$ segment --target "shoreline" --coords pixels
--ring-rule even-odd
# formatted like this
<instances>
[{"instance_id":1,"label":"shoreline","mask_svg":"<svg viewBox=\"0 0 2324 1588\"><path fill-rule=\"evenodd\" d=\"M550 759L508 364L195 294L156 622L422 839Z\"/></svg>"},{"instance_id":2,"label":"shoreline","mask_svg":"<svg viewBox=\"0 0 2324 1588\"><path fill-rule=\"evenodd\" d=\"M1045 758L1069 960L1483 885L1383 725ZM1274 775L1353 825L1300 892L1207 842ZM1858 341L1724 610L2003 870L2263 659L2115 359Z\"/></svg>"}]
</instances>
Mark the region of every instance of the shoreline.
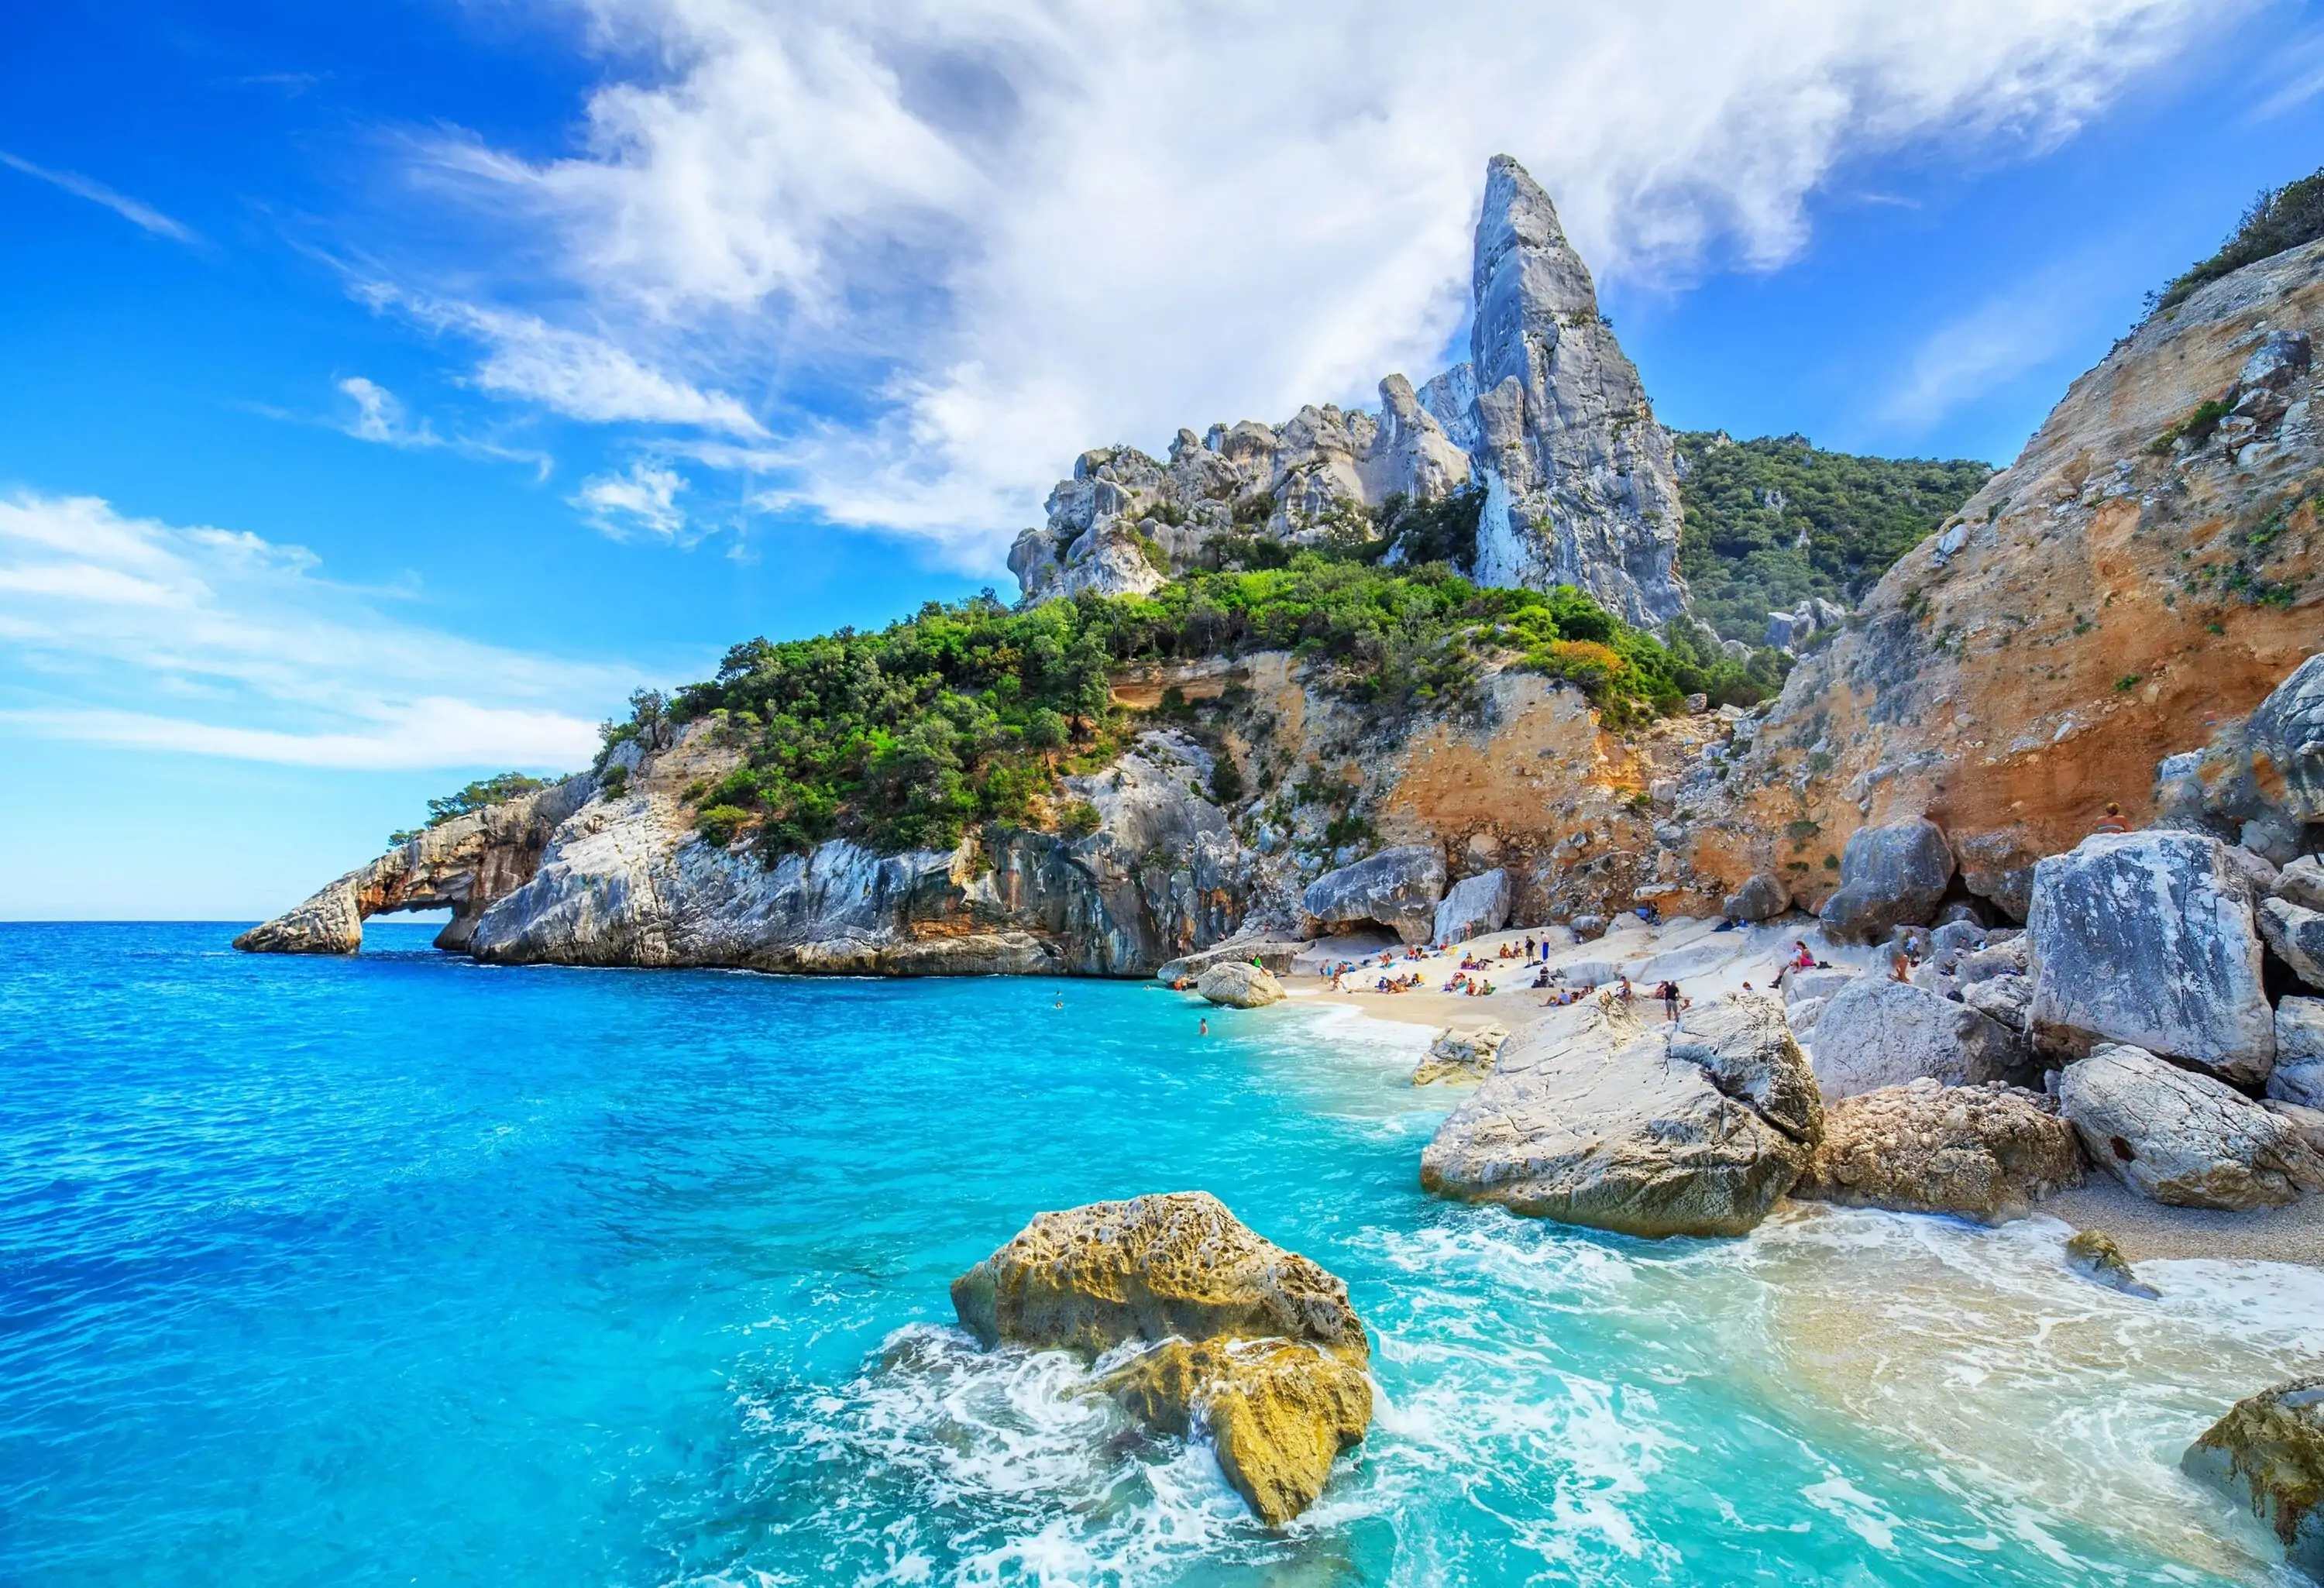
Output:
<instances>
[{"instance_id":1,"label":"shoreline","mask_svg":"<svg viewBox=\"0 0 2324 1588\"><path fill-rule=\"evenodd\" d=\"M2146 1200L2093 1166L2084 1185L2052 1196L2035 1205L2027 1216L2053 1218L2079 1231L2096 1230L2111 1236L2131 1263L2189 1259L2267 1262L2324 1269L2324 1195L2310 1194L2284 1207L2240 1213L2174 1206ZM1305 1010L1339 1011L1406 1029L1462 1029L1497 1023L1513 1034L1546 1013L1530 984L1474 998L1432 990L1388 995L1367 992L1332 994L1327 978L1297 970L1283 978L1292 1003ZM1554 953L1550 964L1636 958L1642 948L1651 956L1660 945L1642 934L1624 934L1640 939L1620 955L1592 956L1604 938ZM1410 1088L1416 1097L1443 1097L1450 1107L1473 1092L1473 1083L1444 1082ZM1457 952L1428 956L1414 965L1437 985L1459 963ZM1748 979L1765 988L1773 983L1742 975L1739 968L1728 976L1709 976L1702 983L1720 997ZM1504 931L1462 946L1489 952L1504 941L1523 941L1524 931ZM1737 956L1752 969L1762 956L1754 944ZM1706 935L1698 931L1680 945L1678 952ZM1525 962L1493 962L1516 973Z\"/></svg>"}]
</instances>

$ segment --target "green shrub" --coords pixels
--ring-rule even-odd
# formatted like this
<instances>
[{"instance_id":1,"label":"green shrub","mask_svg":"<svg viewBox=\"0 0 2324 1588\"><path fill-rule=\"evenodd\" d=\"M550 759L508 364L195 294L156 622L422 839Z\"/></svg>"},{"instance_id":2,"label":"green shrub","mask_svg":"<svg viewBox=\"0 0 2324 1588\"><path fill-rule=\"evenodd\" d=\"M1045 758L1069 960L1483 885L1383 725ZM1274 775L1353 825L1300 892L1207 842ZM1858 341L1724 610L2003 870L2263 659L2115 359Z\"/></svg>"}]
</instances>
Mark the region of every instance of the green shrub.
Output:
<instances>
[{"instance_id":1,"label":"green shrub","mask_svg":"<svg viewBox=\"0 0 2324 1588\"><path fill-rule=\"evenodd\" d=\"M474 780L451 794L426 800L427 817L419 828L400 830L390 836L391 845L403 844L427 831L461 816L507 801L548 787L550 780L509 771L487 779Z\"/></svg>"},{"instance_id":2,"label":"green shrub","mask_svg":"<svg viewBox=\"0 0 2324 1588\"><path fill-rule=\"evenodd\" d=\"M2193 266L2148 299L2148 314L2172 309L2205 285L2236 270L2324 236L2324 169L2273 189L2263 189L2238 221L2233 232L2217 253Z\"/></svg>"},{"instance_id":3,"label":"green shrub","mask_svg":"<svg viewBox=\"0 0 2324 1588\"><path fill-rule=\"evenodd\" d=\"M1240 802L1245 792L1244 779L1233 757L1222 752L1216 756L1210 781L1210 793L1213 799L1222 806L1231 806Z\"/></svg>"},{"instance_id":4,"label":"green shrub","mask_svg":"<svg viewBox=\"0 0 2324 1588\"><path fill-rule=\"evenodd\" d=\"M1069 839L1079 839L1096 832L1102 824L1102 817L1096 807L1086 799L1068 803L1059 814L1059 830Z\"/></svg>"},{"instance_id":5,"label":"green shrub","mask_svg":"<svg viewBox=\"0 0 2324 1588\"><path fill-rule=\"evenodd\" d=\"M696 826L696 833L706 842L722 847L729 845L752 818L752 812L733 805L719 804L708 807L698 813Z\"/></svg>"}]
</instances>

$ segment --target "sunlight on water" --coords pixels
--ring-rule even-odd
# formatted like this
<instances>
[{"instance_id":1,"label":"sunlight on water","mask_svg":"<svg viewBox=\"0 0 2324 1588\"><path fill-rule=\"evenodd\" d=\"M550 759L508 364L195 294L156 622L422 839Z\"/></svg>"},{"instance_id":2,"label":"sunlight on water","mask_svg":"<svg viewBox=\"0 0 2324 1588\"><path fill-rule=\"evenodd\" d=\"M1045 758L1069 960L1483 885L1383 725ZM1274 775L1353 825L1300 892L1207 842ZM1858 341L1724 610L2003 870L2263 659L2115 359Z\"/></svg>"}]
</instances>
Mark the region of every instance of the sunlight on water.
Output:
<instances>
[{"instance_id":1,"label":"sunlight on water","mask_svg":"<svg viewBox=\"0 0 2324 1588\"><path fill-rule=\"evenodd\" d=\"M1156 987L1045 983L803 983L746 975L484 970L386 932L356 961L234 956L210 928L4 928L0 1031L0 1576L28 1584L588 1581L613 1583L1240 1583L2283 1582L2266 1537L2176 1471L2178 1452L2229 1402L2324 1355L2324 1273L2262 1264L2146 1263L2159 1302L2095 1288L2062 1265L2063 1226L2036 1219L1997 1231L1861 1211L1787 1210L1746 1242L1650 1243L1596 1236L1420 1196L1416 1160L1449 1098L1406 1084L1426 1032L1299 1007L1210 1015ZM1060 1353L982 1352L951 1325L947 1282L1044 1206L1193 1186L1345 1277L1375 1341L1378 1421L1314 1510L1280 1534L1255 1526L1202 1447L1144 1434L1089 1387L1096 1370Z\"/></svg>"}]
</instances>

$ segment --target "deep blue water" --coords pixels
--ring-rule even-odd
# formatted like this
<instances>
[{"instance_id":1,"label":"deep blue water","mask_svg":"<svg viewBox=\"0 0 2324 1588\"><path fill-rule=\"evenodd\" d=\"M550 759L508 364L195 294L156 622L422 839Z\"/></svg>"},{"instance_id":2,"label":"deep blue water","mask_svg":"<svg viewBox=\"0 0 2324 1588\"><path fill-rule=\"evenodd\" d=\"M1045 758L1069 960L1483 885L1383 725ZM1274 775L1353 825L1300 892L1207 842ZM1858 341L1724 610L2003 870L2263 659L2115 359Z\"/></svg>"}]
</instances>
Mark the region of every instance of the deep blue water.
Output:
<instances>
[{"instance_id":1,"label":"deep blue water","mask_svg":"<svg viewBox=\"0 0 2324 1588\"><path fill-rule=\"evenodd\" d=\"M1416 1190L1417 1153L1444 1107L1404 1083L1420 1034L1292 1007L1211 1015L1149 984L806 981L720 974L485 969L427 951L428 928L374 922L368 951L351 960L237 956L226 927L0 926L0 1581L19 1584L449 1583L638 1584L994 1581L1252 1583L2268 1582L2265 1537L2175 1474L2177 1451L2228 1401L2324 1350L2324 1290L2307 1269L2159 1263L2164 1302L2139 1305L2071 1277L2046 1221L1987 1233L1939 1221L1802 1210L1740 1242L1636 1243L1433 1202ZM951 1327L946 1283L1044 1207L1183 1186L1213 1190L1254 1228L1342 1273L1375 1337L1380 1418L1314 1513L1280 1537L1250 1524L1202 1450L1139 1435L1060 1356L979 1353Z\"/></svg>"}]
</instances>

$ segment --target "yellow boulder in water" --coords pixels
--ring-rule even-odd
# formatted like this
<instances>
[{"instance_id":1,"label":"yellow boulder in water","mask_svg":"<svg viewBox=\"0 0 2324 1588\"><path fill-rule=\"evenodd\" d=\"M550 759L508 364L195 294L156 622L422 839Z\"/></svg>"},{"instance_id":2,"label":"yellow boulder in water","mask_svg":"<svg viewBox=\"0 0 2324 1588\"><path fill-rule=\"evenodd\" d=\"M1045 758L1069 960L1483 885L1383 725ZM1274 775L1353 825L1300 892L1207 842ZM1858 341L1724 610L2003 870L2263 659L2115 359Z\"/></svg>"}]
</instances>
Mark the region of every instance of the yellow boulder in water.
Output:
<instances>
[{"instance_id":1,"label":"yellow boulder in water","mask_svg":"<svg viewBox=\"0 0 2324 1588\"><path fill-rule=\"evenodd\" d=\"M1002 1343L1073 1349L1092 1356L1133 1341L1151 1347L1104 1376L1099 1386L1156 1431L1178 1436L1206 1429L1226 1478L1263 1521L1277 1526L1300 1514L1321 1494L1337 1454L1360 1439L1371 1417L1368 1341L1342 1281L1314 1262L1258 1237L1206 1192L1156 1195L1039 1214L1014 1239L953 1283L952 1297L962 1325L989 1347Z\"/></svg>"}]
</instances>

